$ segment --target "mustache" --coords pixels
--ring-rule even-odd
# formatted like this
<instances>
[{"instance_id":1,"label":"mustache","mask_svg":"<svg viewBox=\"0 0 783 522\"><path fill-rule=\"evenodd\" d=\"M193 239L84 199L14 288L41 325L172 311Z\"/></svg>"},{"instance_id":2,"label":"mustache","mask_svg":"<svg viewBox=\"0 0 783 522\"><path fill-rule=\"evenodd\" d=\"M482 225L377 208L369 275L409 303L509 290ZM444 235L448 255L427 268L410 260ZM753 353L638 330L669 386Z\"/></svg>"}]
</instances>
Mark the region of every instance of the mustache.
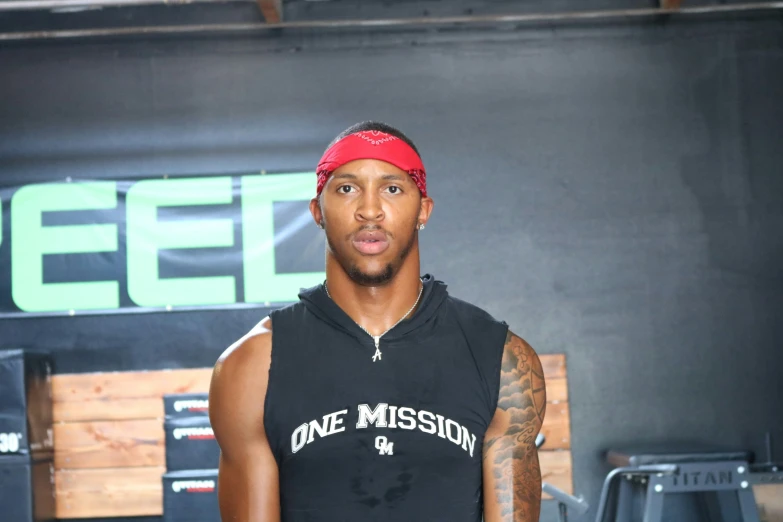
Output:
<instances>
[{"instance_id":1,"label":"mustache","mask_svg":"<svg viewBox=\"0 0 783 522\"><path fill-rule=\"evenodd\" d=\"M376 232L380 231L389 239L394 239L394 235L389 232L382 227L378 225L364 225L355 231L351 233L346 236L346 240L351 240L357 235L362 232Z\"/></svg>"}]
</instances>

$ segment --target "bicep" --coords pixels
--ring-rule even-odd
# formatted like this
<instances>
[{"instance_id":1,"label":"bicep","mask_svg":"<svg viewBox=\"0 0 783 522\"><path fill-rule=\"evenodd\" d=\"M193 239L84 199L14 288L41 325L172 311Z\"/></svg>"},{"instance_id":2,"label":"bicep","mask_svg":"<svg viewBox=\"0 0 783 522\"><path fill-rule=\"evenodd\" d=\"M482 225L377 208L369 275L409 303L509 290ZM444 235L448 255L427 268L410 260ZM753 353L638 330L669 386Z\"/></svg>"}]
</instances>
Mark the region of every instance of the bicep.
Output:
<instances>
[{"instance_id":1,"label":"bicep","mask_svg":"<svg viewBox=\"0 0 783 522\"><path fill-rule=\"evenodd\" d=\"M545 413L546 397L543 373L540 362L534 350L524 340L510 333L505 344L501 369L501 379L497 409L485 436L483 448L483 462L485 517L486 522L537 522L540 510L541 476L535 439L541 428Z\"/></svg>"}]
</instances>

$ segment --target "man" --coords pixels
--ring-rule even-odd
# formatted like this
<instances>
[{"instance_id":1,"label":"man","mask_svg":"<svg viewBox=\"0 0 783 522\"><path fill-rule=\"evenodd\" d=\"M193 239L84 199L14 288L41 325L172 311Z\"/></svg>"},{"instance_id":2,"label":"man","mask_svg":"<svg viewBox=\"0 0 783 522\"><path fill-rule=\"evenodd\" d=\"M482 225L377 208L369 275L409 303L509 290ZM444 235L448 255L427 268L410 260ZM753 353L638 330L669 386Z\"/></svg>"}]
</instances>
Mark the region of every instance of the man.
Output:
<instances>
[{"instance_id":1,"label":"man","mask_svg":"<svg viewBox=\"0 0 783 522\"><path fill-rule=\"evenodd\" d=\"M215 365L210 393L210 417L221 451L218 492L224 522L355 522L376 521L425 522L499 521L538 522L542 481L534 440L541 427L546 401L542 368L536 353L526 342L478 308L447 295L446 285L420 273L418 234L430 217L434 202L426 194L426 173L415 145L399 131L382 123L367 122L350 127L332 143L319 163L315 198L309 204L316 225L326 231L326 283L300 293L300 302L272 313L226 351Z\"/></svg>"}]
</instances>

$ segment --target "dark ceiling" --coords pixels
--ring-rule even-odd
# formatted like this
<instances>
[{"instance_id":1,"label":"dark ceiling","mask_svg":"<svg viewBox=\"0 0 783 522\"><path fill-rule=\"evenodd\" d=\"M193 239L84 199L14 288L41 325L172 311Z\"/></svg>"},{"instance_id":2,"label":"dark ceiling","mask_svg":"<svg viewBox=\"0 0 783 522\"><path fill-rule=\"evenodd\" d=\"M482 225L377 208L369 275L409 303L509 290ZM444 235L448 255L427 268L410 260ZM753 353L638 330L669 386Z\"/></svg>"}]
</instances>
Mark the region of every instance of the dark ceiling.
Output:
<instances>
[{"instance_id":1,"label":"dark ceiling","mask_svg":"<svg viewBox=\"0 0 783 522\"><path fill-rule=\"evenodd\" d=\"M213 33L216 27L230 26L233 32L240 25L263 31L267 24L259 4L274 5L274 0L0 0L0 43L51 37L51 32L76 31L71 37L118 29L159 34L167 27L205 26ZM357 20L417 20L432 24L449 17L462 17L461 22L447 21L442 24L459 27L473 24L477 18L489 18L504 15L551 15L590 11L655 10L664 5L680 5L685 9L707 6L757 5L766 2L747 0L423 0L282 0L280 15L284 26L300 24L321 24L316 30L331 24ZM50 5L60 5L60 2L79 3L84 5L52 9ZM144 4L112 6L106 4L115 2ZM19 9L24 4L30 8ZM525 23L536 23L528 19Z\"/></svg>"}]
</instances>

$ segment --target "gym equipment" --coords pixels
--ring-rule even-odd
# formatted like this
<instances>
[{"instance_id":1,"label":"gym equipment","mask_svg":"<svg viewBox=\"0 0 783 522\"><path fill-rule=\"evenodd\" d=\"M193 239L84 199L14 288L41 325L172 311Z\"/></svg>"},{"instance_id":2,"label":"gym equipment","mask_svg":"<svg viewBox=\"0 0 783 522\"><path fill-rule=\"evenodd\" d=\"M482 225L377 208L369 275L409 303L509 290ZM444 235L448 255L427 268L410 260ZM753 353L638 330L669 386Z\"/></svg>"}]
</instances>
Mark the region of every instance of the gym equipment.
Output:
<instances>
[{"instance_id":1,"label":"gym equipment","mask_svg":"<svg viewBox=\"0 0 783 522\"><path fill-rule=\"evenodd\" d=\"M597 521L604 521L607 513L615 515L614 520L630 521L637 520L638 515L633 509L634 500L641 500L643 522L661 522L663 518L663 505L667 495L678 494L699 495L700 508L708 521L740 520L746 522L760 522L750 479L750 462L752 455L745 451L735 451L704 447L678 447L669 445L660 448L642 449L610 450L607 454L607 462L614 467L605 480L597 512ZM616 502L610 511L609 495L616 490ZM737 509L732 503L732 496L738 501L738 516L732 511Z\"/></svg>"},{"instance_id":2,"label":"gym equipment","mask_svg":"<svg viewBox=\"0 0 783 522\"><path fill-rule=\"evenodd\" d=\"M559 518L560 522L567 522L569 508L581 515L585 514L589 508L589 504L585 501L583 497L576 497L567 493L560 489L547 483L542 483L542 492L550 495L558 502L559 514ZM536 448L541 448L545 441L545 436L540 432L535 439Z\"/></svg>"},{"instance_id":3,"label":"gym equipment","mask_svg":"<svg viewBox=\"0 0 783 522\"><path fill-rule=\"evenodd\" d=\"M218 470L189 470L170 472L163 475L163 501L164 507L163 522L220 522L220 518L217 495L217 484Z\"/></svg>"},{"instance_id":4,"label":"gym equipment","mask_svg":"<svg viewBox=\"0 0 783 522\"><path fill-rule=\"evenodd\" d=\"M187 394L169 394L163 395L164 407L164 412L166 419L181 418L199 416L208 417L208 393L189 393Z\"/></svg>"},{"instance_id":5,"label":"gym equipment","mask_svg":"<svg viewBox=\"0 0 783 522\"><path fill-rule=\"evenodd\" d=\"M765 436L765 448L767 456L767 460L761 463L751 464L751 483L760 484L770 484L783 483L783 466L772 461L772 446L771 433L767 432Z\"/></svg>"},{"instance_id":6,"label":"gym equipment","mask_svg":"<svg viewBox=\"0 0 783 522\"><path fill-rule=\"evenodd\" d=\"M217 468L219 460L220 451L208 418L203 416L185 418L167 419L164 423L166 450L166 467L168 471L175 471L189 469L196 469L201 470Z\"/></svg>"},{"instance_id":7,"label":"gym equipment","mask_svg":"<svg viewBox=\"0 0 783 522\"><path fill-rule=\"evenodd\" d=\"M54 476L54 468L52 460L34 461L24 455L16 455L0 457L0 519L4 522L55 522L55 502L53 486Z\"/></svg>"},{"instance_id":8,"label":"gym equipment","mask_svg":"<svg viewBox=\"0 0 783 522\"><path fill-rule=\"evenodd\" d=\"M623 522L659 522L663 520L663 502L666 494L696 494L713 498L701 499L706 518L711 522L738 520L745 522L759 522L759 517L752 488L754 484L783 484L783 467L772 461L771 436L768 432L766 438L767 461L750 465L752 454L746 451L729 451L709 447L673 449L669 447L643 450L612 450L607 453L607 461L615 467L605 478L596 515L596 522L612 521ZM584 498L570 495L544 482L541 489L558 501L560 522L567 522L568 508L582 515L590 508ZM546 439L540 434L535 441L539 449ZM636 514L632 508L639 503L643 511ZM734 496L738 502L736 507L729 500Z\"/></svg>"},{"instance_id":9,"label":"gym equipment","mask_svg":"<svg viewBox=\"0 0 783 522\"><path fill-rule=\"evenodd\" d=\"M50 389L51 361L45 353L14 349L0 351L0 519L4 522L34 522L53 521L55 517L54 480L52 424L52 405Z\"/></svg>"},{"instance_id":10,"label":"gym equipment","mask_svg":"<svg viewBox=\"0 0 783 522\"><path fill-rule=\"evenodd\" d=\"M0 385L2 386L0 396L0 455L40 455L50 456L53 451L51 381L51 361L46 353L18 349L0 351Z\"/></svg>"},{"instance_id":11,"label":"gym equipment","mask_svg":"<svg viewBox=\"0 0 783 522\"><path fill-rule=\"evenodd\" d=\"M217 495L218 466L220 451L208 418L208 393L196 393L194 394L168 394L163 396L165 416L164 426L166 450L166 462L167 472L163 477L163 522L220 522Z\"/></svg>"}]
</instances>

